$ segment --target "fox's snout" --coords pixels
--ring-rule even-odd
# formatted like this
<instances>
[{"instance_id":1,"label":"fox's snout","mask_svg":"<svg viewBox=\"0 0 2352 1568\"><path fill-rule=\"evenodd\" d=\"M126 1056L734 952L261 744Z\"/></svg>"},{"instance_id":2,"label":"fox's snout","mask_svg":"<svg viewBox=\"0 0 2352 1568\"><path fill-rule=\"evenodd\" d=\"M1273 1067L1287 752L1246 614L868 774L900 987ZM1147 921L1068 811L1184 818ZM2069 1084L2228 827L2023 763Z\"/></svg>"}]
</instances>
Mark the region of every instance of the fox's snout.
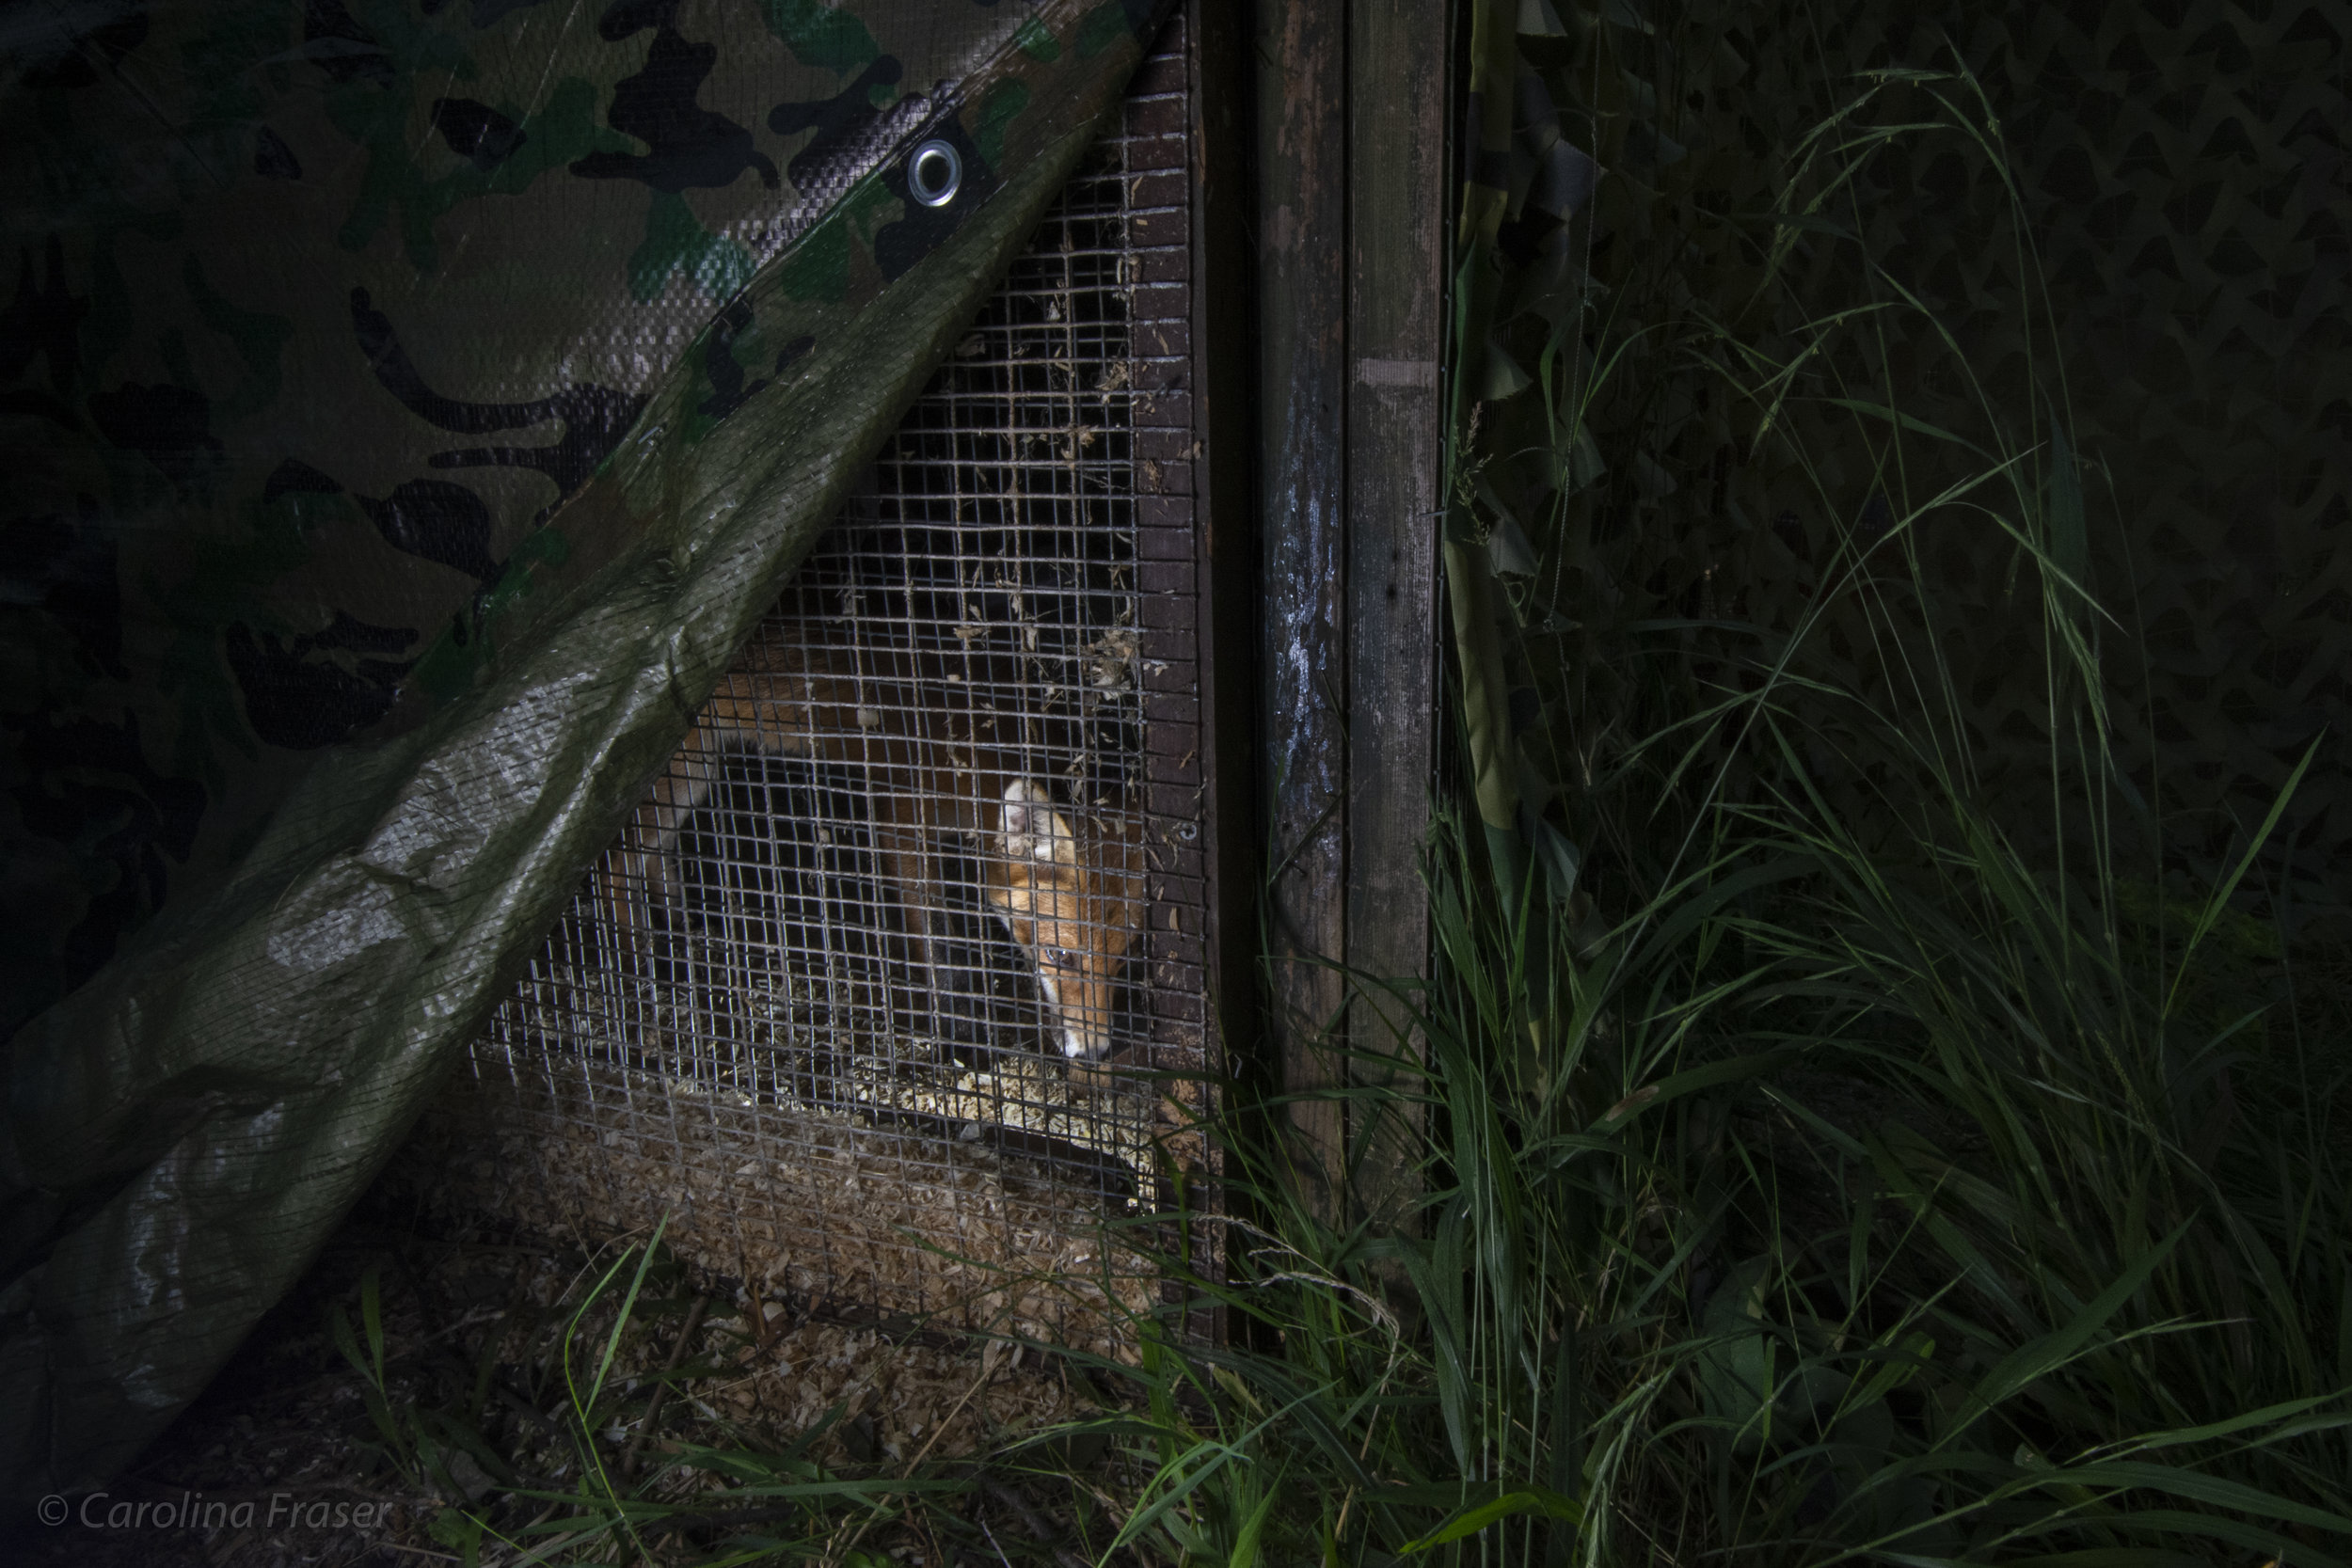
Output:
<instances>
[{"instance_id":1,"label":"fox's snout","mask_svg":"<svg viewBox=\"0 0 2352 1568\"><path fill-rule=\"evenodd\" d=\"M1110 985L1098 984L1076 989L1057 985L1053 977L1041 972L1041 988L1058 1020L1061 1049L1065 1056L1073 1061L1094 1062L1108 1054L1113 1043L1110 1028ZM1072 989L1079 990L1077 995L1069 994Z\"/></svg>"},{"instance_id":2,"label":"fox's snout","mask_svg":"<svg viewBox=\"0 0 2352 1568\"><path fill-rule=\"evenodd\" d=\"M1129 956L1128 932L1110 910L1095 909L1090 919L1055 914L1049 905L1062 900L1082 901L1067 889L1023 889L1008 887L997 911L1032 964L1032 971L1064 1056L1074 1061L1097 1061L1109 1054L1114 1045L1114 1022Z\"/></svg>"},{"instance_id":3,"label":"fox's snout","mask_svg":"<svg viewBox=\"0 0 2352 1568\"><path fill-rule=\"evenodd\" d=\"M1017 779L1005 788L998 847L1005 858L1002 882L991 890L996 911L1030 959L1065 1057L1074 1061L1096 1061L1111 1053L1114 1015L1136 925L1134 877L1125 840L1099 837L1086 854L1070 822L1052 808L1043 786Z\"/></svg>"}]
</instances>

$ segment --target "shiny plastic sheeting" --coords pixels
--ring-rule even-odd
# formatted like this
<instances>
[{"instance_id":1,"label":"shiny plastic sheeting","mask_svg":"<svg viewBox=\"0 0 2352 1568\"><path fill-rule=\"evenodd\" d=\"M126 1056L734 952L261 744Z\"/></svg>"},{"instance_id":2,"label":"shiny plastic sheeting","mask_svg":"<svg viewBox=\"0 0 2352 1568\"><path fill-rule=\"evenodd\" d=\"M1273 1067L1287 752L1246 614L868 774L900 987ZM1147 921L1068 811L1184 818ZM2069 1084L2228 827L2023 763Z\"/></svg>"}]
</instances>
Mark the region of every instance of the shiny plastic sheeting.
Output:
<instances>
[{"instance_id":1,"label":"shiny plastic sheeting","mask_svg":"<svg viewBox=\"0 0 2352 1568\"><path fill-rule=\"evenodd\" d=\"M8 1106L0 1150L0 1507L103 1481L191 1400L363 1188L666 756L738 646L1072 169L1165 7L1153 1L613 0L600 8L513 0L100 0L11 10L0 24L0 177L16 291L0 314L7 681L0 683Z\"/></svg>"}]
</instances>

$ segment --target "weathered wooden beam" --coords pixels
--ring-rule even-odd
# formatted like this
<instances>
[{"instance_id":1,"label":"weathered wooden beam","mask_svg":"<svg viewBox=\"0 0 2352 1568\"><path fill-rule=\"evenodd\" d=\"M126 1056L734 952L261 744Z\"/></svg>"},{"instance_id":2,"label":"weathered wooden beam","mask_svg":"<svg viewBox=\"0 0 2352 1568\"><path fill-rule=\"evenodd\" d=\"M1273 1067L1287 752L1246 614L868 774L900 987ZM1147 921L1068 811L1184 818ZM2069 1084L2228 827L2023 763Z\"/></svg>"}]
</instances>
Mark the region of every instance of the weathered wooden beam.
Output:
<instances>
[{"instance_id":1,"label":"weathered wooden beam","mask_svg":"<svg viewBox=\"0 0 2352 1568\"><path fill-rule=\"evenodd\" d=\"M1344 1081L1331 1051L1344 1025L1344 985L1326 962L1345 952L1347 634L1343 534L1347 390L1347 6L1261 3L1252 8L1256 79L1259 513L1263 552L1260 660L1265 708L1261 768L1270 858L1271 995L1285 1094L1309 1096L1291 1111L1309 1180L1329 1196L1341 1191L1346 1131L1337 1090Z\"/></svg>"},{"instance_id":2,"label":"weathered wooden beam","mask_svg":"<svg viewBox=\"0 0 2352 1568\"><path fill-rule=\"evenodd\" d=\"M1428 927L1418 863L1429 820L1433 761L1436 520L1441 469L1439 382L1445 242L1446 8L1442 0L1359 0L1350 8L1347 350L1350 358L1344 515L1348 666L1346 961L1352 970L1380 977L1420 977L1426 970ZM1357 1190L1363 1214L1395 1224L1410 1212L1422 1131L1417 1118L1404 1116L1384 1126L1350 1128L1360 1160ZM1363 995L1352 1006L1348 1030L1359 1083L1391 1079L1368 1055L1391 1050L1417 1061L1422 1046L1394 1000Z\"/></svg>"}]
</instances>

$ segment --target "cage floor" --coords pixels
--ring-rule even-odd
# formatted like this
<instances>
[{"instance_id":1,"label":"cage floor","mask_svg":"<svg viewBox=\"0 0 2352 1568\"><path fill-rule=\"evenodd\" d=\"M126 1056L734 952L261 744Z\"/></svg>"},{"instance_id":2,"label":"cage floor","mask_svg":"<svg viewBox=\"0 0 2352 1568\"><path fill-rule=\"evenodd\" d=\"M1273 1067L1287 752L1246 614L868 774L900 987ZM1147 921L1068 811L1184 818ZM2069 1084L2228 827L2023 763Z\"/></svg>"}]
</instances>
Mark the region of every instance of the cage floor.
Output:
<instances>
[{"instance_id":1,"label":"cage floor","mask_svg":"<svg viewBox=\"0 0 2352 1568\"><path fill-rule=\"evenodd\" d=\"M650 1238L659 1224L671 1250L710 1278L741 1281L751 1298L818 1312L852 1307L900 1316L938 1327L1015 1335L1108 1355L1125 1354L1135 1315L1151 1313L1159 1299L1158 1271L1145 1248L1165 1243L1151 1226L1129 1233L1045 1168L986 1145L858 1124L840 1116L768 1107L583 1064L573 1080L519 1095L512 1084L468 1076L443 1100L391 1177L395 1191L426 1214L458 1226L484 1211L481 1195L497 1195L497 1219L525 1233L567 1239L590 1251L617 1237Z\"/></svg>"}]
</instances>

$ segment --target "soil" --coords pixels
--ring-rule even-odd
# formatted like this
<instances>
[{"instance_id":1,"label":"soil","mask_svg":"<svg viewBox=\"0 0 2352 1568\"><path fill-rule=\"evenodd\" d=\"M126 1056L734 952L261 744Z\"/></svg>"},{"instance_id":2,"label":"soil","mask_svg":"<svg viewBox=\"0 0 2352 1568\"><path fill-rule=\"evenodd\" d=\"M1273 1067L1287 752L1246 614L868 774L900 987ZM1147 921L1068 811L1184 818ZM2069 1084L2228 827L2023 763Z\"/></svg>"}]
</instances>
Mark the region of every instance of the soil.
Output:
<instances>
[{"instance_id":1,"label":"soil","mask_svg":"<svg viewBox=\"0 0 2352 1568\"><path fill-rule=\"evenodd\" d=\"M380 1200L344 1227L295 1291L266 1316L210 1389L106 1492L77 1500L66 1524L0 1544L8 1560L93 1568L389 1568L463 1560L434 1527L453 1502L512 1528L556 1511L520 1492L565 1492L580 1482L560 1353L563 1326L595 1277L614 1260L534 1242L422 1235L388 1215ZM795 1447L832 1476L950 1475L973 1483L959 1514L1023 1560L1057 1561L1085 1533L1076 1515L1102 1509L1070 1486L987 1460L1023 1433L1098 1415L1118 1402L1102 1374L1069 1357L806 1302L766 1303L764 1333L734 1282L696 1276L672 1259L647 1276L608 1382L650 1396L658 1371L674 1362L687 1372L645 1433L642 1398L596 1440L599 1462L619 1474L635 1444L642 1486L665 1501L705 1496L723 1513L709 1472L661 1470L681 1443L771 1453ZM340 1311L366 1358L362 1283L373 1276L379 1307L388 1408L408 1426L453 1423L509 1471L498 1479L454 1444L436 1475L421 1474L413 1435L395 1449L370 1411L370 1383L339 1348L329 1323ZM886 1560L950 1567L998 1560L905 1526L888 1526L859 1543ZM588 1378L612 1327L614 1290L577 1322L574 1376ZM653 1561L693 1561L720 1534L656 1540ZM1054 1450L1086 1468L1102 1446L1083 1440ZM485 1542L485 1564L518 1555Z\"/></svg>"}]
</instances>

